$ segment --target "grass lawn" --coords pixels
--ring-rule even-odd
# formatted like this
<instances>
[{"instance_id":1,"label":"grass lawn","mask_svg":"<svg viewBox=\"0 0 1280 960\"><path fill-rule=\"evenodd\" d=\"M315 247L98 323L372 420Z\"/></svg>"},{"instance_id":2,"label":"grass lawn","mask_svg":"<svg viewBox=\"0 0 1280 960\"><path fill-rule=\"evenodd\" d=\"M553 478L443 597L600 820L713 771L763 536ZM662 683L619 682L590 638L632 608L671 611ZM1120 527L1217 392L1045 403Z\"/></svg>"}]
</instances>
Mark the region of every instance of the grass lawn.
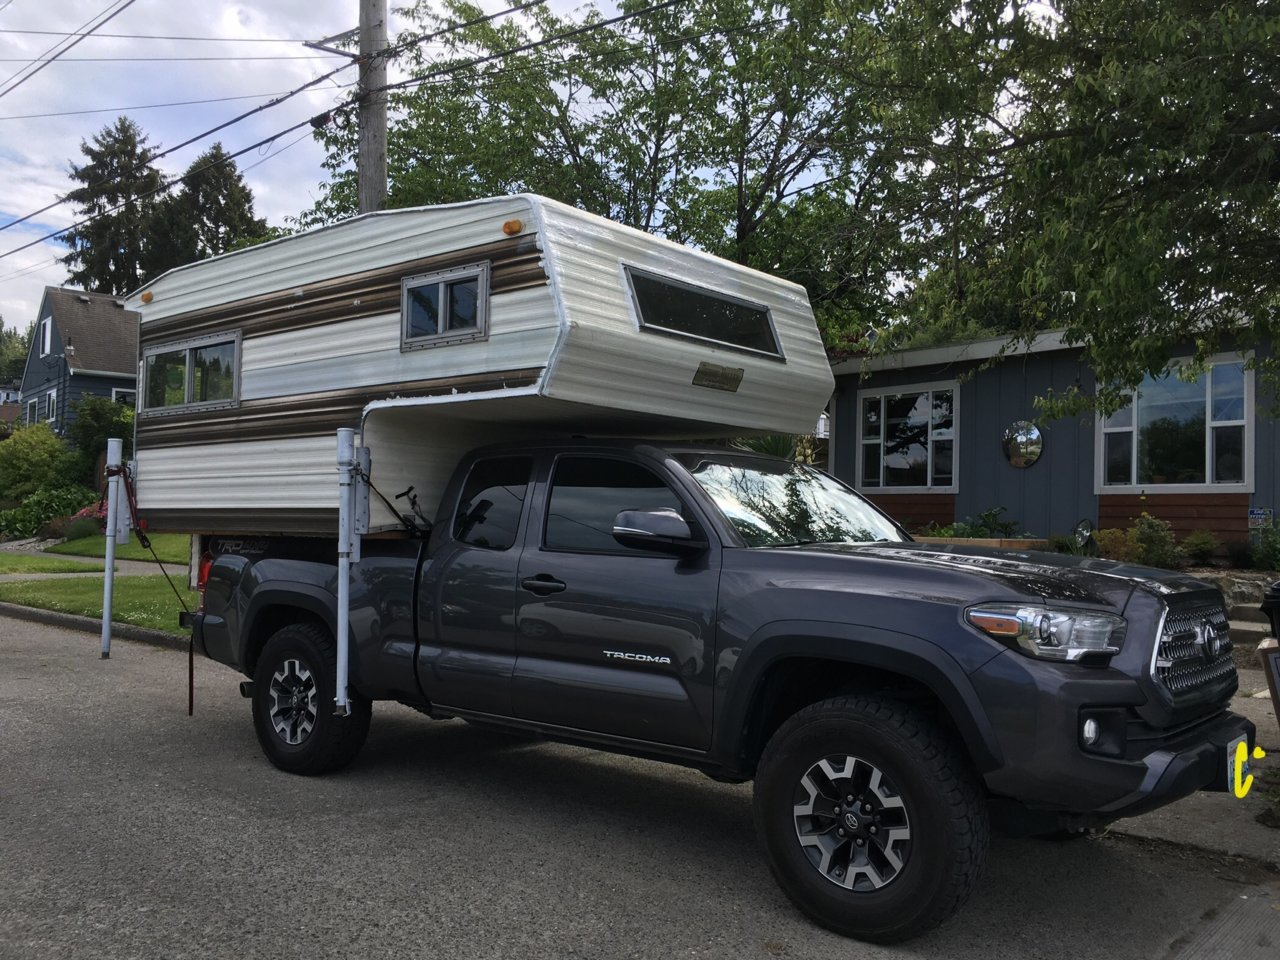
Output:
<instances>
[{"instance_id":1,"label":"grass lawn","mask_svg":"<svg viewBox=\"0 0 1280 960\"><path fill-rule=\"evenodd\" d=\"M190 559L190 536L183 534L160 534L151 535L151 542L160 560L166 563L188 564ZM44 552L87 557L105 557L106 539L103 534L68 541L50 547ZM126 560L153 561L151 553L140 546L135 535L131 533L129 545L125 546L117 545L116 558Z\"/></svg>"},{"instance_id":2,"label":"grass lawn","mask_svg":"<svg viewBox=\"0 0 1280 960\"><path fill-rule=\"evenodd\" d=\"M88 563L55 557L39 557L0 553L0 574L51 573L100 572L105 568L101 563Z\"/></svg>"},{"instance_id":3,"label":"grass lawn","mask_svg":"<svg viewBox=\"0 0 1280 960\"><path fill-rule=\"evenodd\" d=\"M182 608L163 575L136 577L118 577L115 582L112 620L179 634L178 615ZM103 579L99 578L78 578L73 580L0 582L0 601L98 618L102 616ZM184 577L175 579L175 583L186 599L190 609L194 610L198 602L195 593L187 590Z\"/></svg>"}]
</instances>

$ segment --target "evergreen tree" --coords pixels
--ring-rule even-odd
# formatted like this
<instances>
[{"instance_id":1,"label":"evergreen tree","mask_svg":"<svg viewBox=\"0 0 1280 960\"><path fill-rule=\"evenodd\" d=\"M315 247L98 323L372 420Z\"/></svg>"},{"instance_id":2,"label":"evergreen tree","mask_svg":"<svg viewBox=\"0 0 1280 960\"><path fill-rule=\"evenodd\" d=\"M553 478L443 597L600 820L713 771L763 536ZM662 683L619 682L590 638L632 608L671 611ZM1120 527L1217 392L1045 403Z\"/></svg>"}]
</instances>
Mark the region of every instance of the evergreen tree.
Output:
<instances>
[{"instance_id":1,"label":"evergreen tree","mask_svg":"<svg viewBox=\"0 0 1280 960\"><path fill-rule=\"evenodd\" d=\"M147 245L146 235L156 201L155 191L163 184L161 174L152 164L153 152L139 126L123 116L94 136L91 142L82 141L81 149L89 162L81 166L71 164L71 178L81 184L66 195L77 207L77 220L94 219L65 233L63 239L71 251L62 259L69 269L68 283L95 292L123 295L141 285Z\"/></svg>"},{"instance_id":2,"label":"evergreen tree","mask_svg":"<svg viewBox=\"0 0 1280 960\"><path fill-rule=\"evenodd\" d=\"M176 266L217 255L264 236L268 230L265 220L254 218L252 193L235 164L219 143L215 144L191 163L183 177L181 192L164 198L155 205L147 231L146 280Z\"/></svg>"}]
</instances>

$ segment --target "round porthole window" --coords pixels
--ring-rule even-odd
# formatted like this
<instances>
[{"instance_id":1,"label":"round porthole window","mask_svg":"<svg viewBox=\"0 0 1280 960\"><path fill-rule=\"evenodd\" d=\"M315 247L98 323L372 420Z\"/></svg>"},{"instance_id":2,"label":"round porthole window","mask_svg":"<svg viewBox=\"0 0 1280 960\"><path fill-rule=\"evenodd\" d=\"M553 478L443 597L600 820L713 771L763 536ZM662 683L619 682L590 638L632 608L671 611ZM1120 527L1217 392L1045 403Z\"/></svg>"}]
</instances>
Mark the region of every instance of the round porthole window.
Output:
<instances>
[{"instance_id":1,"label":"round porthole window","mask_svg":"<svg viewBox=\"0 0 1280 960\"><path fill-rule=\"evenodd\" d=\"M1002 441L1002 448L1007 461L1015 468L1024 469L1033 465L1041 456L1043 449L1043 437L1037 426L1029 421L1021 420L1011 424L1005 432Z\"/></svg>"}]
</instances>

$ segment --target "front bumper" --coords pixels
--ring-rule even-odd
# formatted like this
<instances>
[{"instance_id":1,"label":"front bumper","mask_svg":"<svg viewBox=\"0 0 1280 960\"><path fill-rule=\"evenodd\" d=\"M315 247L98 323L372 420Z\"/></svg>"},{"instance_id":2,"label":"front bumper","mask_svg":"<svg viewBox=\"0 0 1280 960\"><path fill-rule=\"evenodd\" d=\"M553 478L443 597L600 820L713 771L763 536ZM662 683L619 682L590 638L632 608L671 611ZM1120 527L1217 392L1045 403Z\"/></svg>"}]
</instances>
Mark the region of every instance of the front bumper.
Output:
<instances>
[{"instance_id":1,"label":"front bumper","mask_svg":"<svg viewBox=\"0 0 1280 960\"><path fill-rule=\"evenodd\" d=\"M1251 754L1256 739L1253 723L1222 708L1167 732L1151 730L1137 718L1136 711L1147 699L1138 682L1116 670L1035 661L1010 651L997 657L971 676L981 700L992 707L991 722L998 734L1004 765L985 774L989 792L1034 810L1108 820L1144 813L1201 790L1228 790L1231 784L1228 748L1243 737ZM1114 756L1084 748L1080 734L1082 713L1099 709L1129 714L1128 738Z\"/></svg>"}]
</instances>

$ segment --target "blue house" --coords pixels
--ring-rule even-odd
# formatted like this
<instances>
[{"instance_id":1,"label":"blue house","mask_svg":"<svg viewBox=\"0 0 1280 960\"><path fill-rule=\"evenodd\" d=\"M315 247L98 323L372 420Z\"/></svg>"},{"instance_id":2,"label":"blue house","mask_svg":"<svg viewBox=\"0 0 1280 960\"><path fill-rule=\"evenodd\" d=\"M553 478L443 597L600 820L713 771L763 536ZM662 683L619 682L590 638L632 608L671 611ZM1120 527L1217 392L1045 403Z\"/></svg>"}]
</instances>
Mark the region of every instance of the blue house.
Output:
<instances>
[{"instance_id":1,"label":"blue house","mask_svg":"<svg viewBox=\"0 0 1280 960\"><path fill-rule=\"evenodd\" d=\"M46 286L34 330L21 385L22 422L28 425L47 421L61 435L75 415L73 404L87 396L100 396L135 407L138 360L138 314L123 308L123 301L112 296Z\"/></svg>"},{"instance_id":2,"label":"blue house","mask_svg":"<svg viewBox=\"0 0 1280 960\"><path fill-rule=\"evenodd\" d=\"M1035 396L1076 386L1091 393L1095 378L1082 349L1064 344L1058 334L1048 332L990 364L1007 342L1004 338L836 362L830 461L832 471L912 530L933 522L942 525L1000 506L1021 530L1040 536L1069 533L1082 518L1101 528L1123 528L1144 511L1170 522L1179 538L1196 529L1210 529L1223 543L1247 539L1249 528L1271 516L1280 498L1280 428L1268 411L1268 398L1256 396L1253 372L1245 368L1252 350L1215 356L1208 371L1193 383L1172 375L1146 379L1126 407L1109 417L1085 416L1036 423Z\"/></svg>"}]
</instances>

